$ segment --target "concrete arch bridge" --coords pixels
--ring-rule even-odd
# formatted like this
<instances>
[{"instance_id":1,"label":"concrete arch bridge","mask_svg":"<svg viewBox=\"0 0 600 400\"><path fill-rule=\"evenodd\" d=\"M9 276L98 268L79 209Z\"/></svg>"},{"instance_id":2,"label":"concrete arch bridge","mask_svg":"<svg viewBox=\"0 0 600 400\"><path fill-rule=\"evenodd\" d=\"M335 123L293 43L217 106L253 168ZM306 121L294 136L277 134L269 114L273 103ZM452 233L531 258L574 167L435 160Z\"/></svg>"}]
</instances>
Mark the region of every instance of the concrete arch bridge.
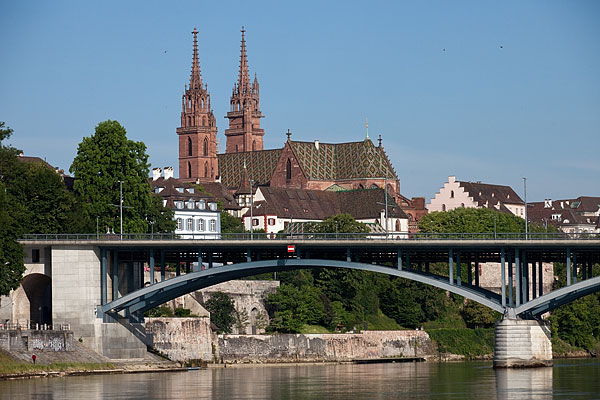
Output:
<instances>
[{"instance_id":1,"label":"concrete arch bridge","mask_svg":"<svg viewBox=\"0 0 600 400\"><path fill-rule=\"evenodd\" d=\"M270 240L175 240L129 239L105 240L96 238L70 239L38 236L21 241L29 248L42 247L52 255L53 270L59 259L68 264L56 268L81 277L81 264L85 264L86 307L94 308L95 317L105 322L127 319L132 323L143 321L143 312L187 293L219 283L262 273L304 268L345 268L377 272L421 282L468 298L503 314L507 321L529 321L539 319L543 313L600 289L600 276L593 276L592 266L600 262L600 239L561 239L396 239L335 238L321 239L289 238ZM552 291L543 285L549 273L543 266L556 262L566 263L568 286ZM484 266L486 275L494 274L499 287L496 292L480 286ZM448 267L446 276L430 272L431 263L444 263ZM149 282L144 282L143 266L155 272ZM176 270L174 277L167 279L168 266ZM59 303L53 294L53 308ZM53 311L53 318L60 318L57 312ZM74 302L76 296L66 296ZM53 285L57 275L53 273Z\"/></svg>"}]
</instances>

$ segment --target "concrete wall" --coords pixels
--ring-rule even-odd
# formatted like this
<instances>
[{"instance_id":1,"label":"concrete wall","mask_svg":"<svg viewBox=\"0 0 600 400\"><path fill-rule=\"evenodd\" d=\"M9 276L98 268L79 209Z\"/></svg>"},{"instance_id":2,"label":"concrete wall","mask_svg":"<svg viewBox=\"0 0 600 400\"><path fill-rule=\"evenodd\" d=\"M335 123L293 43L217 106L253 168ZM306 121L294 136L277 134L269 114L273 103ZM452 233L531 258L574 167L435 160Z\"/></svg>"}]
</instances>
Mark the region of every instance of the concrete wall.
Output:
<instances>
[{"instance_id":1,"label":"concrete wall","mask_svg":"<svg viewBox=\"0 0 600 400\"><path fill-rule=\"evenodd\" d=\"M361 359L375 359L395 357L421 357L432 356L437 352L428 335L425 331L365 331L359 334L313 334L249 335L245 336L235 335L219 335L219 341L218 345L219 359L226 363L301 362L346 361Z\"/></svg>"},{"instance_id":2,"label":"concrete wall","mask_svg":"<svg viewBox=\"0 0 600 400\"><path fill-rule=\"evenodd\" d=\"M74 351L73 334L71 331L56 331L22 330L5 330L0 332L0 349L6 351L26 351L30 352L37 351Z\"/></svg>"},{"instance_id":3,"label":"concrete wall","mask_svg":"<svg viewBox=\"0 0 600 400\"><path fill-rule=\"evenodd\" d=\"M499 294L501 293L501 264L490 262L488 263L480 263L480 273L479 280L480 286ZM547 294L552 291L554 279L553 263L542 263L543 275L543 293ZM535 262L536 274L536 293L539 297L539 273L539 263ZM512 263L513 281L513 288L515 287L516 281L516 268L514 262ZM506 263L505 278L508 286L508 263ZM529 287L530 299L532 295L532 283L530 278ZM532 277L532 265L530 262L529 267L529 276ZM475 278L473 277L473 284Z\"/></svg>"},{"instance_id":4,"label":"concrete wall","mask_svg":"<svg viewBox=\"0 0 600 400\"><path fill-rule=\"evenodd\" d=\"M154 349L166 355L169 359L177 361L199 360L210 361L214 359L214 351L216 344L215 338L210 329L210 319L206 317L202 318L146 318L146 331L152 336Z\"/></svg>"}]
</instances>

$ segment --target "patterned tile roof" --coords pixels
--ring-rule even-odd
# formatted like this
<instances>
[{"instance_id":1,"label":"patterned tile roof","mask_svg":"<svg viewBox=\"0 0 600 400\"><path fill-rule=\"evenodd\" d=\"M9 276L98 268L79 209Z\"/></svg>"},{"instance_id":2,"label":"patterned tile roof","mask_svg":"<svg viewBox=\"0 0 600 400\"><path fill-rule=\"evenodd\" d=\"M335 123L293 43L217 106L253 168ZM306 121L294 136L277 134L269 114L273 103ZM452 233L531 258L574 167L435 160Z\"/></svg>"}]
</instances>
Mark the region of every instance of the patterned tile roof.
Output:
<instances>
[{"instance_id":1,"label":"patterned tile roof","mask_svg":"<svg viewBox=\"0 0 600 400\"><path fill-rule=\"evenodd\" d=\"M365 141L333 144L313 142L290 141L291 146L308 178L312 180L338 180L360 178L371 178L387 176L389 178L398 179L396 174L383 149L374 146L370 139L363 140Z\"/></svg>"},{"instance_id":2,"label":"patterned tile roof","mask_svg":"<svg viewBox=\"0 0 600 400\"><path fill-rule=\"evenodd\" d=\"M282 149L276 149L272 150L268 150L234 153L218 154L219 166L219 172L221 177L221 181L224 186L235 189L239 188L243 173L244 161L246 164L248 178L253 180L260 185L265 185L270 181L280 157Z\"/></svg>"}]
</instances>

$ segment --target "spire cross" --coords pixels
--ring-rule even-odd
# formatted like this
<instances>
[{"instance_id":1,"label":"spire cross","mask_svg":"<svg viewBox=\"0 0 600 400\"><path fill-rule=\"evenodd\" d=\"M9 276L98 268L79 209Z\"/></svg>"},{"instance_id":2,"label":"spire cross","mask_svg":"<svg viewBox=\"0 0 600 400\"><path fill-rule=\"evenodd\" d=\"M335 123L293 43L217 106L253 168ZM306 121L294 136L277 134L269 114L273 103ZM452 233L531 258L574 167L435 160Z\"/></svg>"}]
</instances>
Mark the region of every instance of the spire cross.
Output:
<instances>
[{"instance_id":1,"label":"spire cross","mask_svg":"<svg viewBox=\"0 0 600 400\"><path fill-rule=\"evenodd\" d=\"M380 133L378 138L379 146L380 148L382 145L382 137Z\"/></svg>"},{"instance_id":2,"label":"spire cross","mask_svg":"<svg viewBox=\"0 0 600 400\"><path fill-rule=\"evenodd\" d=\"M289 129L288 129L286 133L287 137L287 140L290 141L291 133Z\"/></svg>"},{"instance_id":3,"label":"spire cross","mask_svg":"<svg viewBox=\"0 0 600 400\"><path fill-rule=\"evenodd\" d=\"M368 124L368 116L366 119L366 139L369 139Z\"/></svg>"}]
</instances>

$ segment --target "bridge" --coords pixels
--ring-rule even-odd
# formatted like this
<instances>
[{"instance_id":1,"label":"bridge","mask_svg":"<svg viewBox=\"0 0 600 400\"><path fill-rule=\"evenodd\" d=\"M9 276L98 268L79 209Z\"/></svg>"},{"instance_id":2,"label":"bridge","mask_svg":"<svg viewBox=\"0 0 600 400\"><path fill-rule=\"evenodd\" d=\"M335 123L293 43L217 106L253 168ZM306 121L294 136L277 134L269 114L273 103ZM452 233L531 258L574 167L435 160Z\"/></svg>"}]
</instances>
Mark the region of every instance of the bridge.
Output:
<instances>
[{"instance_id":1,"label":"bridge","mask_svg":"<svg viewBox=\"0 0 600 400\"><path fill-rule=\"evenodd\" d=\"M597 235L581 236L542 234L529 234L526 238L521 234L426 234L392 238L388 236L339 234L280 236L267 239L263 234L255 237L228 235L216 240L199 238L182 240L173 236L153 235L129 235L108 237L93 235L38 235L25 237L21 242L28 247L36 246L55 249L60 252L66 249L86 249L95 253L97 271L91 272L97 282L90 295L96 298L95 316L105 322L128 319L130 323L142 322L145 311L185 294L222 282L263 273L305 268L346 268L387 274L427 284L468 298L503 314L506 320L539 320L542 314L600 289L600 276L593 277L592 265L600 262L600 239ZM544 294L544 263L566 263L567 286ZM481 287L479 279L483 263L496 263L497 267L493 272L498 275L499 293ZM153 273L149 282L144 282L142 265L148 265L151 271L160 270L160 278L156 280ZM446 274L432 273L434 262L444 266ZM168 266L175 270L174 277L167 279Z\"/></svg>"}]
</instances>

